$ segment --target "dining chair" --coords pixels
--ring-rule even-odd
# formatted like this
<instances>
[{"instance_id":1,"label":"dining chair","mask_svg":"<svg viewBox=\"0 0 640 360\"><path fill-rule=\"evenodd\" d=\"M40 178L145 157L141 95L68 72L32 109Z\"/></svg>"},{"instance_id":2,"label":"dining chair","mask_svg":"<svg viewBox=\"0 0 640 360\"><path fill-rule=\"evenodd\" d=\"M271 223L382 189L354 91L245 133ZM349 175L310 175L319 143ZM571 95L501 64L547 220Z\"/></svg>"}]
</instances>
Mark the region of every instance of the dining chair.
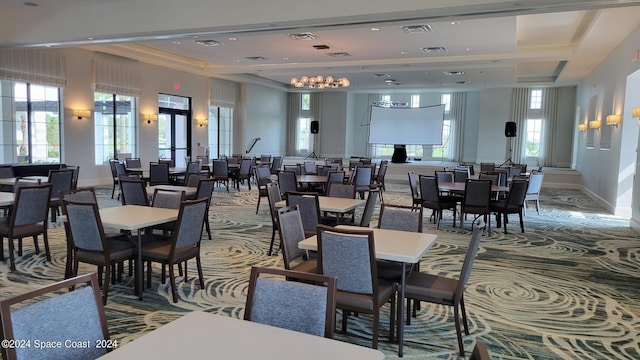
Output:
<instances>
[{"instance_id":1,"label":"dining chair","mask_svg":"<svg viewBox=\"0 0 640 360\"><path fill-rule=\"evenodd\" d=\"M281 171L277 174L278 184L282 195L283 193L283 198L286 198L286 193L290 191L298 191L298 187L297 180L295 172L289 171Z\"/></svg>"},{"instance_id":2,"label":"dining chair","mask_svg":"<svg viewBox=\"0 0 640 360\"><path fill-rule=\"evenodd\" d=\"M110 160L109 163L110 163L111 173L112 173L113 185L111 197L113 199L117 187L119 190L119 177L126 174L126 168L122 162L118 160Z\"/></svg>"},{"instance_id":3,"label":"dining chair","mask_svg":"<svg viewBox=\"0 0 640 360\"><path fill-rule=\"evenodd\" d=\"M278 219L281 242L281 246L283 255L284 268L288 270L292 270L304 272L317 273L317 261L313 259L308 259L306 251L299 248L298 243L306 238L299 209L297 205L293 205L278 209L277 214Z\"/></svg>"},{"instance_id":4,"label":"dining chair","mask_svg":"<svg viewBox=\"0 0 640 360\"><path fill-rule=\"evenodd\" d=\"M378 228L383 229L422 233L423 227L423 212L421 207L417 209L409 206L398 205L382 204L381 206L378 224ZM402 275L402 264L398 262L383 260L377 260L377 265L378 277L400 283ZM412 263L406 269L406 274L419 269L419 261L414 267ZM398 242L402 241L401 237Z\"/></svg>"},{"instance_id":5,"label":"dining chair","mask_svg":"<svg viewBox=\"0 0 640 360\"><path fill-rule=\"evenodd\" d=\"M42 235L45 248L45 252L47 261L51 261L51 257L48 239L47 229L48 225L48 207L52 187L50 183L41 185L19 186L15 189L15 199L9 217L0 218L0 259L4 261L4 238L8 239L9 254L10 260L10 271L16 271L14 248L14 239L19 239L18 250L18 255L22 256L22 238L32 236L34 243L35 253L39 254L39 247L37 239L38 235Z\"/></svg>"},{"instance_id":6,"label":"dining chair","mask_svg":"<svg viewBox=\"0 0 640 360\"><path fill-rule=\"evenodd\" d=\"M520 222L521 232L524 233L523 212L525 198L528 185L527 179L516 179L512 180L509 192L505 200L491 201L491 210L496 213L496 227L501 227L501 214L504 221L504 233L507 233L508 214L518 214Z\"/></svg>"},{"instance_id":7,"label":"dining chair","mask_svg":"<svg viewBox=\"0 0 640 360\"><path fill-rule=\"evenodd\" d=\"M256 209L256 214L258 213L260 204L261 197L268 197L267 188L267 184L272 182L270 168L266 166L255 166L254 169L254 174L256 181L256 185L258 189L258 199Z\"/></svg>"},{"instance_id":8,"label":"dining chair","mask_svg":"<svg viewBox=\"0 0 640 360\"><path fill-rule=\"evenodd\" d=\"M229 179L230 181L229 175L228 164L227 160L213 159L213 167L211 176L215 181L218 185L221 181L225 186L228 193L229 191Z\"/></svg>"},{"instance_id":9,"label":"dining chair","mask_svg":"<svg viewBox=\"0 0 640 360\"><path fill-rule=\"evenodd\" d=\"M165 185L170 184L171 180L170 181L169 163L154 162L150 162L149 167L149 177L148 181L150 186L161 185Z\"/></svg>"},{"instance_id":10,"label":"dining chair","mask_svg":"<svg viewBox=\"0 0 640 360\"><path fill-rule=\"evenodd\" d=\"M377 185L381 187L383 191L386 191L385 183L385 179L388 166L388 160L382 160L379 167L378 172L375 174L374 181Z\"/></svg>"},{"instance_id":11,"label":"dining chair","mask_svg":"<svg viewBox=\"0 0 640 360\"><path fill-rule=\"evenodd\" d=\"M453 226L456 227L456 219L457 205L459 197L455 196L441 195L438 185L438 178L435 176L429 176L419 175L419 182L421 199L421 208L425 208L432 209L433 213L431 217L433 217L436 224L436 229L439 229L440 222L443 214L443 210L451 210L453 214Z\"/></svg>"},{"instance_id":12,"label":"dining chair","mask_svg":"<svg viewBox=\"0 0 640 360\"><path fill-rule=\"evenodd\" d=\"M51 222L56 222L56 216L59 212L61 202L60 201L60 192L72 189L73 185L73 170L62 169L60 170L50 170L49 172L48 183L52 185L49 204L49 208L51 213Z\"/></svg>"},{"instance_id":13,"label":"dining chair","mask_svg":"<svg viewBox=\"0 0 640 360\"><path fill-rule=\"evenodd\" d=\"M380 190L379 189L375 189L370 191L366 201L364 209L360 219L359 226L362 227L369 227L372 219L373 214L375 209L376 203L378 196L374 193Z\"/></svg>"},{"instance_id":14,"label":"dining chair","mask_svg":"<svg viewBox=\"0 0 640 360\"><path fill-rule=\"evenodd\" d=\"M143 241L141 250L142 260L147 262L147 287L150 287L151 281L151 262L157 262L161 264L162 271L161 278L162 283L165 284L165 264L169 269L169 279L173 302L178 303L178 297L174 272L174 265L179 264L193 258L197 259L196 260L200 289L204 289L204 280L201 263L200 254L200 247L203 225L207 209L207 198L183 201L180 206L178 218L176 222L175 228L170 239L163 236L145 234L145 241ZM187 272L185 267L184 277L184 281L187 281Z\"/></svg>"},{"instance_id":15,"label":"dining chair","mask_svg":"<svg viewBox=\"0 0 640 360\"><path fill-rule=\"evenodd\" d=\"M315 235L317 227L321 222L318 194L311 192L287 192L286 201L287 206L298 205L302 220L305 236L308 237Z\"/></svg>"},{"instance_id":16,"label":"dining chair","mask_svg":"<svg viewBox=\"0 0 640 360\"><path fill-rule=\"evenodd\" d=\"M491 360L491 357L485 343L476 340L476 344L473 349L470 357L469 360Z\"/></svg>"},{"instance_id":17,"label":"dining chair","mask_svg":"<svg viewBox=\"0 0 640 360\"><path fill-rule=\"evenodd\" d=\"M418 183L415 172L413 171L409 171L408 174L408 179L411 192L412 200L412 206L416 207L421 206L422 202L422 200L420 197Z\"/></svg>"},{"instance_id":18,"label":"dining chair","mask_svg":"<svg viewBox=\"0 0 640 360\"><path fill-rule=\"evenodd\" d=\"M198 183L195 196L190 200L205 198L207 199L207 209L205 217L204 226L206 232L207 232L209 241L212 240L212 235L210 227L209 216L209 211L211 207L211 201L213 192L215 185L215 181L207 176L209 175L203 175L207 178L202 178Z\"/></svg>"},{"instance_id":19,"label":"dining chair","mask_svg":"<svg viewBox=\"0 0 640 360\"><path fill-rule=\"evenodd\" d=\"M533 172L529 177L529 184L527 189L524 203L525 203L524 213L526 216L526 206L529 201L535 201L535 205L537 214L539 215L539 205L540 193L544 175L544 173L540 172Z\"/></svg>"},{"instance_id":20,"label":"dining chair","mask_svg":"<svg viewBox=\"0 0 640 360\"><path fill-rule=\"evenodd\" d=\"M372 168L367 166L361 166L356 168L349 182L354 182L356 185L356 191L360 194L360 198L364 200L364 193L370 191L372 183Z\"/></svg>"},{"instance_id":21,"label":"dining chair","mask_svg":"<svg viewBox=\"0 0 640 360\"><path fill-rule=\"evenodd\" d=\"M125 158L125 166L129 169L137 168L141 168L142 167L141 160L139 157L134 158L128 157L129 158Z\"/></svg>"},{"instance_id":22,"label":"dining chair","mask_svg":"<svg viewBox=\"0 0 640 360\"><path fill-rule=\"evenodd\" d=\"M460 228L463 228L466 214L473 214L482 215L487 225L488 234L491 235L490 221L491 207L491 180L467 179L465 186L464 198L461 204L460 213Z\"/></svg>"},{"instance_id":23,"label":"dining chair","mask_svg":"<svg viewBox=\"0 0 640 360\"><path fill-rule=\"evenodd\" d=\"M209 179L209 175L206 173L200 173L198 174L187 174L186 183L185 185L188 187L197 187L200 181L203 180Z\"/></svg>"},{"instance_id":24,"label":"dining chair","mask_svg":"<svg viewBox=\"0 0 640 360\"><path fill-rule=\"evenodd\" d=\"M121 197L121 201L122 205L132 205L149 206L149 201L148 196L146 190L144 181L138 178L129 178L121 177L119 183L120 181Z\"/></svg>"},{"instance_id":25,"label":"dining chair","mask_svg":"<svg viewBox=\"0 0 640 360\"><path fill-rule=\"evenodd\" d=\"M112 271L119 262L135 259L135 246L124 233L121 238L107 238L100 216L97 203L81 201L65 200L62 201L73 243L73 263L72 276L77 276L80 262L96 265L98 269L98 281L102 284L103 290L102 300L106 305L108 295L109 285L112 279ZM102 280L103 268L104 270L104 282Z\"/></svg>"},{"instance_id":26,"label":"dining chair","mask_svg":"<svg viewBox=\"0 0 640 360\"><path fill-rule=\"evenodd\" d=\"M32 340L30 347L1 347L2 358L6 360L51 359L94 359L106 354L108 346L100 347L96 344L107 344L111 341L96 275L91 273L47 285L0 301L0 313L2 340ZM89 346L62 346L54 348L43 349L34 345L35 339L64 344L69 341L78 344L85 343Z\"/></svg>"},{"instance_id":27,"label":"dining chair","mask_svg":"<svg viewBox=\"0 0 640 360\"><path fill-rule=\"evenodd\" d=\"M275 204L283 200L282 198L281 191L279 187L279 183L274 182L267 184L267 195L270 212L272 223L272 231L270 244L269 248L268 255L271 256L275 240L275 236L276 232L280 230L280 225L278 215L278 209ZM282 241L282 236L279 232L281 243Z\"/></svg>"},{"instance_id":28,"label":"dining chair","mask_svg":"<svg viewBox=\"0 0 640 360\"><path fill-rule=\"evenodd\" d=\"M305 174L310 175L316 175L317 173L317 167L314 161L305 161L303 164Z\"/></svg>"},{"instance_id":29,"label":"dining chair","mask_svg":"<svg viewBox=\"0 0 640 360\"><path fill-rule=\"evenodd\" d=\"M395 304L395 299L397 283L378 278L375 255L374 235L372 230L351 230L334 228L319 224L317 231L318 255L318 265L319 273L328 276L337 278L336 308L342 309L342 332L347 333L347 321L349 312L354 312L360 314L373 314L372 348L377 349L380 324L380 308L390 301L389 337L390 341L394 338Z\"/></svg>"},{"instance_id":30,"label":"dining chair","mask_svg":"<svg viewBox=\"0 0 640 360\"><path fill-rule=\"evenodd\" d=\"M457 279L439 275L435 275L422 272L415 272L411 274L406 283L405 290L405 297L407 300L406 309L407 307L406 320L407 324L410 324L410 314L413 309L413 316L416 317L416 306L411 307L411 300L426 302L453 307L454 313L454 319L458 342L460 356L464 356L464 347L460 325L460 314L462 317L462 321L464 328L465 334L469 335L468 325L464 299L464 291L474 262L477 254L484 227L484 222L478 220L474 222L473 231L459 275Z\"/></svg>"},{"instance_id":31,"label":"dining chair","mask_svg":"<svg viewBox=\"0 0 640 360\"><path fill-rule=\"evenodd\" d=\"M483 172L494 172L495 167L495 163L481 163L480 166L480 171Z\"/></svg>"},{"instance_id":32,"label":"dining chair","mask_svg":"<svg viewBox=\"0 0 640 360\"><path fill-rule=\"evenodd\" d=\"M0 166L0 179L5 179L14 178L15 176L14 169L13 171L13 166ZM11 185L0 185L0 191L4 191L11 192L13 191L13 186Z\"/></svg>"},{"instance_id":33,"label":"dining chair","mask_svg":"<svg viewBox=\"0 0 640 360\"><path fill-rule=\"evenodd\" d=\"M234 180L236 184L237 189L240 190L240 183L244 184L245 180L246 180L248 186L248 190L251 190L251 166L252 160L248 158L241 159L239 170L234 174Z\"/></svg>"},{"instance_id":34,"label":"dining chair","mask_svg":"<svg viewBox=\"0 0 640 360\"><path fill-rule=\"evenodd\" d=\"M270 171L272 175L273 175L277 174L280 170L282 166L283 157L281 156L274 156L272 159L270 167Z\"/></svg>"},{"instance_id":35,"label":"dining chair","mask_svg":"<svg viewBox=\"0 0 640 360\"><path fill-rule=\"evenodd\" d=\"M182 202L186 199L185 191L169 190L155 188L152 197L151 206L156 208L179 209ZM147 229L148 232L153 232L153 230L160 230L164 233L172 233L175 229L176 222L171 222L155 225Z\"/></svg>"},{"instance_id":36,"label":"dining chair","mask_svg":"<svg viewBox=\"0 0 640 360\"><path fill-rule=\"evenodd\" d=\"M79 174L80 166L67 166L63 169L68 170L73 170L72 183L71 189L75 189L77 186L79 178Z\"/></svg>"},{"instance_id":37,"label":"dining chair","mask_svg":"<svg viewBox=\"0 0 640 360\"><path fill-rule=\"evenodd\" d=\"M97 203L97 199L94 187L88 187L84 188L80 188L72 189L67 191L61 192L61 200L68 200L85 202L90 203ZM68 221L63 221L67 243L67 253L65 267L65 279L72 278L73 260L73 254L74 248L72 236ZM68 215L64 212L65 208L63 206L63 215Z\"/></svg>"},{"instance_id":38,"label":"dining chair","mask_svg":"<svg viewBox=\"0 0 640 360\"><path fill-rule=\"evenodd\" d=\"M335 326L336 278L317 274L278 269L274 268L252 267L249 282L244 315L244 320L250 321L327 338L333 338Z\"/></svg>"}]
</instances>

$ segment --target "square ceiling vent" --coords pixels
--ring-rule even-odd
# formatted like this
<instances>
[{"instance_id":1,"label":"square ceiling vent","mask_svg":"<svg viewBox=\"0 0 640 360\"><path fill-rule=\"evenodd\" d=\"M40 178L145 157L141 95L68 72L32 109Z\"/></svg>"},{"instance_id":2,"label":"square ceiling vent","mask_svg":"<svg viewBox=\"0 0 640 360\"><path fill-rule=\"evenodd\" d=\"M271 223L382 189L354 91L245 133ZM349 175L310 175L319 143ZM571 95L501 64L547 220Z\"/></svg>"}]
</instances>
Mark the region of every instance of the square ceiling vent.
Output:
<instances>
[{"instance_id":1,"label":"square ceiling vent","mask_svg":"<svg viewBox=\"0 0 640 360\"><path fill-rule=\"evenodd\" d=\"M442 46L438 47L427 47L420 49L425 53L429 54L440 53L447 53L448 51L449 50L445 47Z\"/></svg>"},{"instance_id":2,"label":"square ceiling vent","mask_svg":"<svg viewBox=\"0 0 640 360\"><path fill-rule=\"evenodd\" d=\"M413 25L403 26L402 25L401 30L406 33L419 33L432 32L433 28L429 25L425 24L426 25Z\"/></svg>"}]
</instances>

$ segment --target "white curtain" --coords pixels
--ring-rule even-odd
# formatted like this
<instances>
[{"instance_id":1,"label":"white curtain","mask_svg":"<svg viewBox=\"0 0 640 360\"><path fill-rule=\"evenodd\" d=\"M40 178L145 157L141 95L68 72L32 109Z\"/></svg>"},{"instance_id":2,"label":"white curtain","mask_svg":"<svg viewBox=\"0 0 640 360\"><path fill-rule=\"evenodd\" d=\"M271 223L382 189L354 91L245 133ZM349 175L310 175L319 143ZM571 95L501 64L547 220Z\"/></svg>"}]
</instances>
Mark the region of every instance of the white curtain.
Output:
<instances>
[{"instance_id":1,"label":"white curtain","mask_svg":"<svg viewBox=\"0 0 640 360\"><path fill-rule=\"evenodd\" d=\"M288 93L288 100L287 123L287 155L297 155L297 120L300 114L301 108L301 93Z\"/></svg>"},{"instance_id":2,"label":"white curtain","mask_svg":"<svg viewBox=\"0 0 640 360\"><path fill-rule=\"evenodd\" d=\"M62 52L52 49L6 49L0 51L0 79L60 87L65 87L67 82L66 71L66 58Z\"/></svg>"},{"instance_id":3,"label":"white curtain","mask_svg":"<svg viewBox=\"0 0 640 360\"><path fill-rule=\"evenodd\" d=\"M512 94L512 99L513 109L512 107L511 121L516 122L517 132L517 136L514 138L507 138L507 141L513 141L513 145L511 157L513 163L522 163L522 157L525 133L527 114L529 107L530 93L530 89L526 88L514 88ZM507 143L507 152L509 147Z\"/></svg>"},{"instance_id":4,"label":"white curtain","mask_svg":"<svg viewBox=\"0 0 640 360\"><path fill-rule=\"evenodd\" d=\"M557 133L556 129L558 125L558 113L560 88L549 88L545 89L542 104L543 109L542 114L543 117L541 133L541 141L544 142L540 145L539 164L543 166L553 166L553 150L556 146L556 142L559 140L556 135ZM562 141L566 141L566 139L559 139Z\"/></svg>"},{"instance_id":5,"label":"white curtain","mask_svg":"<svg viewBox=\"0 0 640 360\"><path fill-rule=\"evenodd\" d=\"M232 82L216 79L212 79L210 86L211 86L210 106L215 107L231 108L234 109L236 105L238 96L238 84Z\"/></svg>"},{"instance_id":6,"label":"white curtain","mask_svg":"<svg viewBox=\"0 0 640 360\"><path fill-rule=\"evenodd\" d=\"M463 140L463 131L465 122L466 106L466 92L456 92L451 95L450 114L450 124L451 124L449 141L450 141L448 154L450 159L460 162L462 161L464 141Z\"/></svg>"},{"instance_id":7,"label":"white curtain","mask_svg":"<svg viewBox=\"0 0 640 360\"><path fill-rule=\"evenodd\" d=\"M93 64L94 76L95 90L101 92L113 94L125 95L135 97L139 97L142 93L141 89L140 74L137 64L124 63L102 60L94 60Z\"/></svg>"}]
</instances>

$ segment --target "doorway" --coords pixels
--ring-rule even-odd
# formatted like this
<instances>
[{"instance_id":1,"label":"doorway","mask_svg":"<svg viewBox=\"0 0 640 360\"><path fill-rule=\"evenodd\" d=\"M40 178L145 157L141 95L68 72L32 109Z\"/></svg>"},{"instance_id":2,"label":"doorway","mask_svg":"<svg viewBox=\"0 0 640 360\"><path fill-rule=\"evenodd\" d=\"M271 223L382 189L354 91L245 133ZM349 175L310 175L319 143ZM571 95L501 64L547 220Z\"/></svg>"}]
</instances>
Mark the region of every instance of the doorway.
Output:
<instances>
[{"instance_id":1,"label":"doorway","mask_svg":"<svg viewBox=\"0 0 640 360\"><path fill-rule=\"evenodd\" d=\"M159 159L171 159L175 167L182 168L186 168L186 166L191 154L191 99L189 98L170 95L160 94L158 121L158 155Z\"/></svg>"}]
</instances>

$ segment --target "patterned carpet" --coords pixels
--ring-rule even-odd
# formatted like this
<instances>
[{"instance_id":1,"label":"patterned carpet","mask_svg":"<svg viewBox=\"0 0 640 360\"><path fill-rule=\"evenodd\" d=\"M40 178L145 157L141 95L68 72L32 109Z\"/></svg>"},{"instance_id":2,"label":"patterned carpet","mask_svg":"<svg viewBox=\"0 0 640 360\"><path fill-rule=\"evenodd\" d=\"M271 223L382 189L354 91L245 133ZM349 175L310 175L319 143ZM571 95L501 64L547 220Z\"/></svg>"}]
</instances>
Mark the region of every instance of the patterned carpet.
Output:
<instances>
[{"instance_id":1,"label":"patterned carpet","mask_svg":"<svg viewBox=\"0 0 640 360\"><path fill-rule=\"evenodd\" d=\"M484 237L465 295L471 335L463 337L469 354L477 339L486 342L494 359L640 359L640 245L637 234L630 229L628 222L610 215L578 190L545 190L542 197L542 210L539 216L531 208L525 219L526 234L518 231L517 216L512 216L507 236L499 229ZM180 303L172 304L168 285L160 285L159 268L154 268L153 286L145 291L145 299L141 303L132 293L132 279L125 276L124 282L110 288L109 301L106 309L111 336L124 344L192 310L199 310L242 318L250 266L282 266L281 256L266 256L272 227L265 198L262 202L259 213L255 214L257 194L244 188L241 192L216 189L210 215L214 240L203 239L202 253L206 288L202 291L195 280L195 263L190 267L189 282L179 282ZM423 304L422 309L406 330L405 359L459 359L451 308ZM12 273L6 264L0 264L0 297L6 297L63 278L65 258L65 234L59 223L53 225L49 233L52 249L52 263L46 262L43 255L34 255L31 241L25 241L25 254L17 260L17 271ZM451 228L451 218L444 218L438 231L425 215L425 231L438 234L437 244L424 256L421 271L455 277L459 272L470 234L469 229ZM351 320L348 334L335 334L339 340L370 346L371 318L365 314ZM389 181L384 197L387 203L410 204L410 191L405 181ZM388 305L381 319L380 349L391 359L397 358L397 345L388 343ZM118 203L110 199L110 189L99 189L100 206L114 206ZM80 272L96 271L92 266L84 265ZM211 329L212 336L225 329Z\"/></svg>"}]
</instances>

